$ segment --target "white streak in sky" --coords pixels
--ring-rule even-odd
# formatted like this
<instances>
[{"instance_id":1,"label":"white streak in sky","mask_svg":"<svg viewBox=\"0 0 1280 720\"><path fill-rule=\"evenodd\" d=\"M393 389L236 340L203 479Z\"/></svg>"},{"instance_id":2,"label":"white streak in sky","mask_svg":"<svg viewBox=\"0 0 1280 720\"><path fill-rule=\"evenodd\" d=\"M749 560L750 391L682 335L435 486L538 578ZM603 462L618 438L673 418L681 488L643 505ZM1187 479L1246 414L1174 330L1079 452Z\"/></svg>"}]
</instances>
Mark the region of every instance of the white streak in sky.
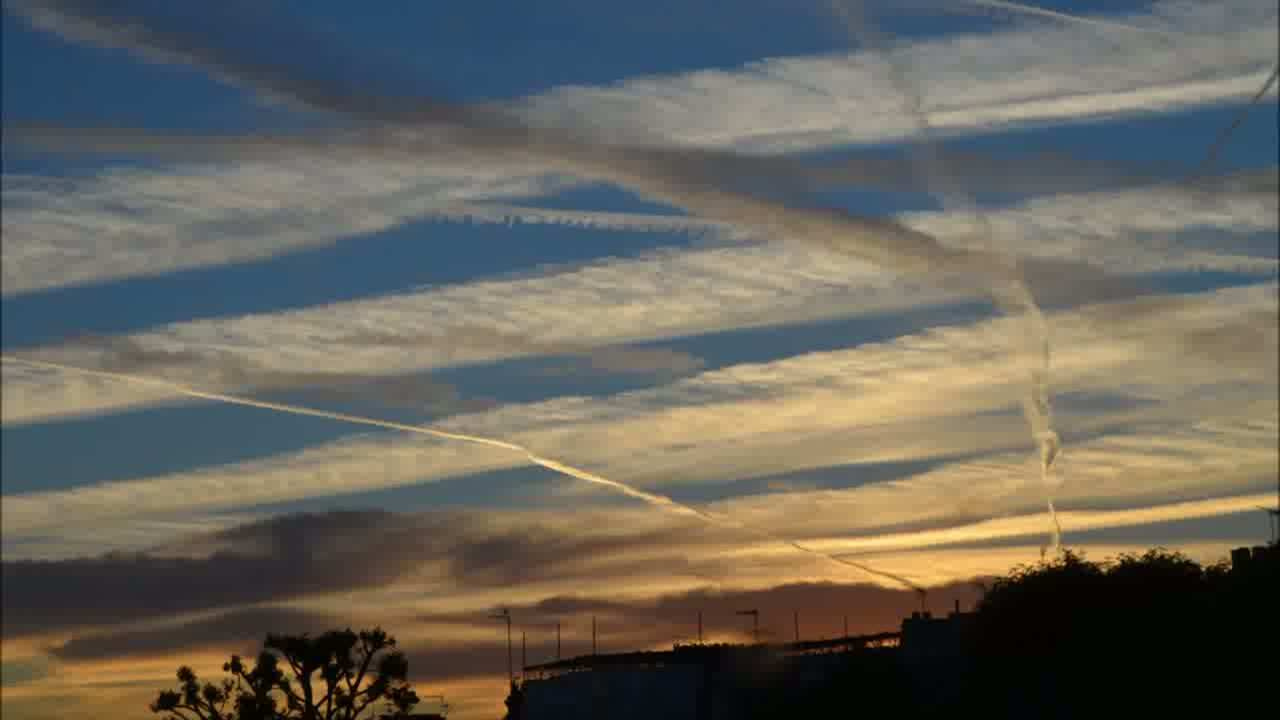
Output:
<instances>
[{"instance_id":1,"label":"white streak in sky","mask_svg":"<svg viewBox=\"0 0 1280 720\"><path fill-rule=\"evenodd\" d=\"M911 589L919 589L916 584L901 576L876 570L865 564L813 550L794 540L776 537L733 520L706 512L663 495L643 490L538 454L518 444L492 438L437 429L281 403L263 401L204 391L170 382L123 373L79 368L10 356L0 356L2 362L25 364L41 368L88 375L150 388L162 388L188 397L288 414L327 419L339 422L423 435L474 444L519 453L529 462L565 475L608 488L669 512L698 519L718 526L741 530L772 541L780 542L799 551L819 556L833 563L852 568Z\"/></svg>"}]
</instances>

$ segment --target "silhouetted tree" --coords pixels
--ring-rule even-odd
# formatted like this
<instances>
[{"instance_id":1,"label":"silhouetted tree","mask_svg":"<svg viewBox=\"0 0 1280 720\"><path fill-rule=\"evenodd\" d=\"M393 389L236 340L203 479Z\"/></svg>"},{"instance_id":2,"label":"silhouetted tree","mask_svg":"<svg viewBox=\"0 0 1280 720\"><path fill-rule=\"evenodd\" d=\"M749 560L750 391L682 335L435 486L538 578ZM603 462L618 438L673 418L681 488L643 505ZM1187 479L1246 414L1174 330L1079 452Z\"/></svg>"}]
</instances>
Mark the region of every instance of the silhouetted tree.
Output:
<instances>
[{"instance_id":1,"label":"silhouetted tree","mask_svg":"<svg viewBox=\"0 0 1280 720\"><path fill-rule=\"evenodd\" d=\"M1017 569L994 583L979 605L973 637L975 697L1001 699L1005 710L988 713L1008 717L1030 712L1042 717L1145 716L1187 716L1220 713L1234 702L1246 707L1253 697L1242 689L1263 687L1264 664L1254 660L1262 647L1272 647L1277 638L1277 609L1280 605L1280 553L1262 553L1244 569L1221 564L1204 567L1178 553L1157 548L1138 555L1125 555L1099 564L1069 552L1055 560ZM1194 692L1192 678L1197 687L1228 690L1224 693Z\"/></svg>"},{"instance_id":2,"label":"silhouetted tree","mask_svg":"<svg viewBox=\"0 0 1280 720\"><path fill-rule=\"evenodd\" d=\"M419 698L406 681L408 666L403 654L394 650L396 640L381 629L354 631L329 631L316 637L269 634L252 669L236 654L222 667L230 676L219 684L201 683L191 667L178 668L179 689L161 691L149 709L169 720L387 720L406 717Z\"/></svg>"}]
</instances>

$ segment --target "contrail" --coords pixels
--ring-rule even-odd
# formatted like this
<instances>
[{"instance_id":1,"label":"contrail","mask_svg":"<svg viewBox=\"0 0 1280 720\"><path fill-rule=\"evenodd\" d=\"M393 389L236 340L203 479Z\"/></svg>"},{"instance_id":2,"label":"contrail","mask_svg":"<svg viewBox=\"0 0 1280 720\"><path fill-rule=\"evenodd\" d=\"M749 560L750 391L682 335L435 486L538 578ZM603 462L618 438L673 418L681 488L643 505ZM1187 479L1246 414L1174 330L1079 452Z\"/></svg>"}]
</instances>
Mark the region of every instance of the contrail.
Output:
<instances>
[{"instance_id":1,"label":"contrail","mask_svg":"<svg viewBox=\"0 0 1280 720\"><path fill-rule=\"evenodd\" d=\"M768 232L779 238L811 243L900 272L948 276L949 281L963 281L969 290L987 292L993 284L1003 285L1010 277L989 254L947 248L930 236L887 220L866 218L835 210L803 209L748 194L712 188L708 184L726 177L698 151L662 150L589 144L562 133L525 127L490 109L459 107L427 99L406 98L402 100L373 97L355 87L327 87L317 81L297 79L288 69L245 61L214 45L202 44L200 35L171 28L153 29L139 16L119 17L118 6L90 0L45 0L20 4L37 25L74 38L131 49L142 54L193 64L219 76L293 99L306 106L384 125L368 134L411 153L448 148L505 163L530 162L564 172L611 182L706 218ZM251 32L262 28L228 19L224 11L212 20L231 23L221 31Z\"/></svg>"},{"instance_id":2,"label":"contrail","mask_svg":"<svg viewBox=\"0 0 1280 720\"><path fill-rule=\"evenodd\" d=\"M48 123L14 123L3 126L3 144L57 152L142 153L182 158L207 159L242 158L261 161L264 157L317 153L384 157L390 161L404 160L412 142L415 156L437 162L462 161L475 154L470 148L463 152L445 139L382 128L285 134L279 133L224 134L169 133L133 128L63 125ZM849 187L910 191L922 189L916 174L899 159L860 154L831 161L805 162L783 157L747 155L729 151L694 148L671 149L648 146L628 149L683 167L682 172L703 176L708 184L739 184L776 193L800 194ZM1099 160L1087 160L1049 153L1013 156L999 156L935 148L932 153L969 187L984 191L1035 194L1131 188L1160 181L1163 173ZM555 170L542 161L531 170Z\"/></svg>"},{"instance_id":3,"label":"contrail","mask_svg":"<svg viewBox=\"0 0 1280 720\"><path fill-rule=\"evenodd\" d=\"M531 463L565 475L605 487L677 515L692 517L717 526L746 532L761 539L786 545L800 551L898 584L913 590L921 590L920 586L907 578L817 550L794 540L778 536L744 524L734 519L707 512L660 494L647 491L537 454L525 446L498 439L295 405L259 400L221 393L200 390L180 383L113 371L85 368L46 361L0 354L0 362L10 362L40 368L104 378L140 386L162 389L189 397L295 415L327 419L339 422L387 429L486 446L518 453Z\"/></svg>"},{"instance_id":4,"label":"contrail","mask_svg":"<svg viewBox=\"0 0 1280 720\"><path fill-rule=\"evenodd\" d=\"M1217 136L1207 152L1205 157L1188 179L1193 181L1205 176L1217 161L1222 150L1231 136L1244 122L1255 105L1265 96L1280 77L1280 63L1277 63L1272 72L1257 92L1237 112L1230 122Z\"/></svg>"},{"instance_id":5,"label":"contrail","mask_svg":"<svg viewBox=\"0 0 1280 720\"><path fill-rule=\"evenodd\" d=\"M1030 353L1037 363L1030 374L1029 388L1021 403L1034 442L1039 452L1041 483L1046 495L1046 505L1051 523L1050 544L1055 553L1061 548L1061 528L1050 486L1051 469L1060 449L1060 438L1053 429L1048 383L1051 360L1051 351L1046 320L1015 260L995 250L992 243L994 230L988 218L949 173L938 152L936 140L919 91L909 78L909 69L897 61L889 40L859 9L859 0L830 0L831 11L841 19L855 42L866 46L880 57L888 69L889 79L905 103L904 112L916 123L915 136L920 141L909 148L910 156L920 175L945 209L961 212L974 220L976 227L974 231L989 257L1004 268L1005 291L993 287L990 291L1000 309L1007 314L1021 317L1029 334L1030 348L1015 341L1015 352Z\"/></svg>"},{"instance_id":6,"label":"contrail","mask_svg":"<svg viewBox=\"0 0 1280 720\"><path fill-rule=\"evenodd\" d=\"M1022 404L1041 456L1042 476L1047 487L1050 468L1059 451L1059 438L1052 429L1047 388L1049 349L1044 317L1015 264L995 253L946 247L934 237L888 220L861 217L837 210L801 209L776 201L711 186L722 175L704 153L590 144L557 132L526 127L494 111L414 98L399 100L378 97L351 86L328 87L319 81L298 79L285 68L254 63L214 44L203 43L199 34L169 27L152 18L152 27L142 17L120 18L118 6L92 0L31 0L22 4L35 24L78 39L130 49L142 54L192 64L232 81L291 98L305 106L390 125L369 133L416 152L444 147L500 161L541 163L564 172L610 182L710 219L763 232L783 240L805 242L872 263L895 272L925 275L989 295L1004 313L1026 318L1038 367L1032 371L1033 388ZM260 28L230 18L230 30L247 34ZM213 20L228 20L225 12Z\"/></svg>"},{"instance_id":7,"label":"contrail","mask_svg":"<svg viewBox=\"0 0 1280 720\"><path fill-rule=\"evenodd\" d=\"M1073 14L1046 8L1031 4L1006 0L961 0L971 5L1002 10L1016 13L1105 29L1164 36L1172 40L1177 38L1176 34L1162 29L1145 27L1122 22L1085 15Z\"/></svg>"}]
</instances>

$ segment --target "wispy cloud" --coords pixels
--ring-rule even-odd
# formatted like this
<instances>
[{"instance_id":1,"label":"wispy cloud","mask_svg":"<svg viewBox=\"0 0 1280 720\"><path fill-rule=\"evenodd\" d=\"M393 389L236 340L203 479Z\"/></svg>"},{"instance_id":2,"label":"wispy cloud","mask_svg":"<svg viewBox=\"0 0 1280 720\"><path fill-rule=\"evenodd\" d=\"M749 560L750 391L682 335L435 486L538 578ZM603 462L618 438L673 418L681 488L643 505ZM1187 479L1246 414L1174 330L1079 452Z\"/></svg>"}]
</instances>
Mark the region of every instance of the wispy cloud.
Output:
<instances>
[{"instance_id":1,"label":"wispy cloud","mask_svg":"<svg viewBox=\"0 0 1280 720\"><path fill-rule=\"evenodd\" d=\"M607 261L530 277L481 281L420 292L277 313L172 324L123 339L146 357L193 353L207 359L181 368L165 363L134 365L131 371L156 373L202 387L232 389L220 367L232 366L258 374L291 373L298 367L325 367L330 372L366 376L406 373L512 357L580 353L616 344L902 308L957 298L956 292L888 276L861 262L809 248L765 244L662 253L640 259ZM1182 270L1240 271L1274 275L1277 259L1249 237L1276 228L1275 198L1272 193L1251 191L1202 195L1171 189L1071 196L1036 201L987 215L1001 250L1028 259L1029 284L1041 299L1057 304L1143 292L1072 258L1085 258L1115 275ZM159 401L164 395L71 378L62 384L56 376L5 365L4 423L14 423L117 409ZM960 243L966 219L950 214L921 213L903 217L908 224ZM100 343L72 343L41 355L71 365L102 367ZM423 333L420 318L448 317L448 325Z\"/></svg>"},{"instance_id":2,"label":"wispy cloud","mask_svg":"<svg viewBox=\"0 0 1280 720\"><path fill-rule=\"evenodd\" d=\"M451 145L449 139L431 149L459 167L424 171L418 165L357 148L326 147L303 158L283 153L272 165L255 163L163 173L121 172L71 188L37 180L5 177L5 293L259 258L382 228L429 214L492 213L482 208L459 209L457 202L542 194L565 181L544 176L547 171L594 172L625 157L588 159L582 152L531 152L531 146L500 160L471 141ZM1274 55L1274 38L1249 19L1264 9L1246 2L1228 14L1194 5L1161 5L1151 23L1184 28L1190 35L1177 45L1128 41L1098 52L1097 39L1076 29L1021 29L992 36L930 40L903 50L909 63L932 69L928 77L940 85L920 89L938 105L927 109L938 128L989 128L993 120L972 109L1035 121L1124 110L1121 97L1148 86L1147 95L1180 94L1195 104L1228 100L1236 88L1216 95L1202 87L1170 90L1181 83L1229 85L1254 81L1250 69ZM705 72L688 76L636 79L610 89L568 88L493 111L581 134L575 119L588 116L592 126L669 142L753 147L768 143L830 145L853 140L834 129L814 129L814 121L855 122L859 140L898 138L915 126L901 115L895 89L884 86L874 57L770 60L739 73ZM91 2L16 3L51 28L192 62L247 82L333 106L396 116L395 101L341 94L351 87L335 89L286 70L268 72L185 29L122 30L111 22L122 11ZM680 173L723 182L743 176L713 158L669 155L606 171L604 180L636 183L635 171L645 163L681 165ZM426 102L422 120L454 122L473 110ZM853 170L863 179L903 173L905 164L879 164ZM1062 159L1045 165L1041 177L1062 176ZM101 245L103 227L126 242ZM1138 91L1137 109L1166 110L1163 99L1148 108ZM1078 63L1082 58L1098 65L1083 77ZM829 111L856 101L856 114ZM86 228L95 227L93 245L86 244ZM221 11L216 18L235 25L232 15ZM147 252L138 253L139 241L150 238ZM952 168L965 178L968 161ZM967 70L958 55L982 70ZM867 96L844 97L854 87ZM1218 42L1224 32L1235 42Z\"/></svg>"},{"instance_id":3,"label":"wispy cloud","mask_svg":"<svg viewBox=\"0 0 1280 720\"><path fill-rule=\"evenodd\" d=\"M894 49L895 61L918 70L919 92L932 125L941 133L990 132L1019 126L1137 113L1163 112L1248 98L1265 79L1275 58L1274 8L1267 2L1246 0L1224 4L1165 2L1120 20L1167 33L1110 35L1084 26L1019 26L992 33L930 38ZM794 151L841 144L879 142L911 136L916 129L873 53L859 53L849 56L774 58L732 71L713 70L623 80L611 87L565 87L525 100L515 107L522 118L543 127L574 127L615 140L631 138L766 151Z\"/></svg>"},{"instance_id":4,"label":"wispy cloud","mask_svg":"<svg viewBox=\"0 0 1280 720\"><path fill-rule=\"evenodd\" d=\"M874 510L832 517L832 531L942 517L967 504L977 516L1028 507L1026 457L1014 417L1005 414L1018 395L1019 363L1004 352L1007 319L947 329L878 344L708 372L665 386L600 399L564 398L459 416L442 425L445 430L503 439L628 483L671 488L856 462L900 461L974 452L990 456L977 464L950 463L911 482L857 489L848 497ZM1062 349L1054 369L1059 393L1113 393L1136 402L1082 415L1065 410L1061 420L1074 445L1064 460L1066 502L1113 495L1134 503L1200 488L1207 492L1244 492L1275 462L1275 449L1265 432L1274 425L1274 389L1277 359L1273 285L1223 291L1196 299L1177 297L1089 308L1055 317L1056 341ZM7 497L3 508L7 542L57 526L103 527L130 518L193 512L409 484L524 464L522 453L383 435L353 438L273 458L158 477ZM785 523L782 517L738 517L736 505L725 514L774 533ZM1108 486L1117 464L1129 466L1144 479L1138 485ZM1247 343L1201 343L1200 334L1231 329ZM805 512L806 524L785 529L807 534L825 525ZM1222 463L1224 472L1210 479L1189 470Z\"/></svg>"}]
</instances>

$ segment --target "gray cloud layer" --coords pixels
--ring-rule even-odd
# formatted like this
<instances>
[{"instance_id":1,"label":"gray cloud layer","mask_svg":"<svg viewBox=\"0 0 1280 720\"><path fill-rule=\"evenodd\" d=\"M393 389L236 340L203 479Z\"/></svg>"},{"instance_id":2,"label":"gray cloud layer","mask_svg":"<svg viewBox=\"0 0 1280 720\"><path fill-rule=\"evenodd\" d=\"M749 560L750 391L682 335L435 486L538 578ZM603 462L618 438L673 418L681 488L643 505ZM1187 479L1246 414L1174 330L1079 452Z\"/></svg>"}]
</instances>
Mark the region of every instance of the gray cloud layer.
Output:
<instances>
[{"instance_id":1,"label":"gray cloud layer","mask_svg":"<svg viewBox=\"0 0 1280 720\"><path fill-rule=\"evenodd\" d=\"M57 561L20 561L3 563L3 630L6 638L80 627L114 624L386 585L427 564L441 567L456 587L497 587L517 583L574 578L585 569L618 577L638 570L672 566L679 558L629 557L627 550L711 542L713 531L698 525L676 526L662 530L576 534L534 522L494 527L481 515L464 513L408 515L377 511L344 511L327 513L277 516L145 553L106 555Z\"/></svg>"}]
</instances>

